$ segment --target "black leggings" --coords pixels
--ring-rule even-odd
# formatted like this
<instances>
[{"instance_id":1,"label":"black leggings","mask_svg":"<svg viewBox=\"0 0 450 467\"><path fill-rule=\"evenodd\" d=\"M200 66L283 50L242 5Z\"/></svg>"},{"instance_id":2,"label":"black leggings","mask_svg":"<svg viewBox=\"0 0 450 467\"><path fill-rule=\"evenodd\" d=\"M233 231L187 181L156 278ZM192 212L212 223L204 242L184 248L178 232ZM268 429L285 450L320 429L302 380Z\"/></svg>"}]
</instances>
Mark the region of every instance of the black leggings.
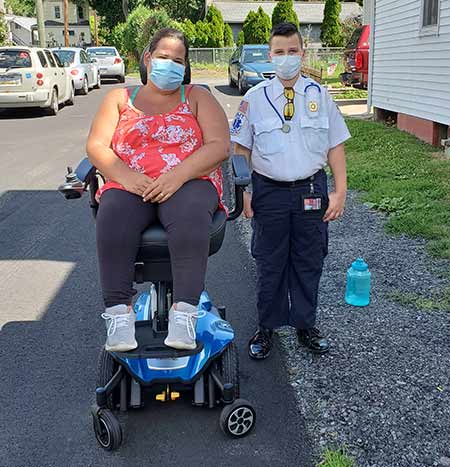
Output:
<instances>
[{"instance_id":1,"label":"black leggings","mask_svg":"<svg viewBox=\"0 0 450 467\"><path fill-rule=\"evenodd\" d=\"M196 180L188 181L168 200L160 205L142 201L141 197L123 190L109 189L102 195L96 222L97 228L97 246L101 283L105 307L121 304L131 305L132 296L137 292L133 289L134 267L142 232L158 218L167 232L173 278L173 298L175 303L181 301L197 306L204 284L209 248L209 236L212 217L218 206L218 196L214 187L208 180Z\"/></svg>"}]
</instances>

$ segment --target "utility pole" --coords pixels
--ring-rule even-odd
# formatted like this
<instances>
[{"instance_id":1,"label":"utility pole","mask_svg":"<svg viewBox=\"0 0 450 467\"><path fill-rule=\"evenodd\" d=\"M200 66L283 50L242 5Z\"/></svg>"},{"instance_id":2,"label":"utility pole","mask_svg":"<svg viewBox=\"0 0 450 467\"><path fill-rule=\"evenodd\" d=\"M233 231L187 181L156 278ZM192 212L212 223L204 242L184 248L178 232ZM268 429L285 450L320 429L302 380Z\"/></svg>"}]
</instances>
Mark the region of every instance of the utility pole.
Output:
<instances>
[{"instance_id":1,"label":"utility pole","mask_svg":"<svg viewBox=\"0 0 450 467\"><path fill-rule=\"evenodd\" d=\"M65 47L68 47L69 45L68 22L69 24L68 17L68 0L64 0L63 4L64 20L64 41Z\"/></svg>"},{"instance_id":2,"label":"utility pole","mask_svg":"<svg viewBox=\"0 0 450 467\"><path fill-rule=\"evenodd\" d=\"M44 16L42 0L36 0L36 13L38 30L39 40L40 47L46 47L45 31Z\"/></svg>"},{"instance_id":3,"label":"utility pole","mask_svg":"<svg viewBox=\"0 0 450 467\"><path fill-rule=\"evenodd\" d=\"M94 9L94 15L93 13L94 19L94 34L95 46L98 47L98 20L96 11Z\"/></svg>"}]
</instances>

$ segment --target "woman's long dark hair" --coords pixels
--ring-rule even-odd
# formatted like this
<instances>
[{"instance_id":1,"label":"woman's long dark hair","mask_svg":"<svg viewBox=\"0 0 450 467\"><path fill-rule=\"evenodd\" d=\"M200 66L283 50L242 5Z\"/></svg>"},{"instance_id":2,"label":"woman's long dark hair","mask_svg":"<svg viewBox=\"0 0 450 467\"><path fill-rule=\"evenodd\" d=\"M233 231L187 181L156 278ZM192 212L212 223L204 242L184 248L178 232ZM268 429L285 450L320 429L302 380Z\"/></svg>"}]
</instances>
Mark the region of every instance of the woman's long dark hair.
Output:
<instances>
[{"instance_id":1,"label":"woman's long dark hair","mask_svg":"<svg viewBox=\"0 0 450 467\"><path fill-rule=\"evenodd\" d=\"M147 83L147 69L144 63L144 55L147 51L151 53L155 51L157 47L160 40L164 38L172 38L180 40L184 44L185 48L185 59L186 67L184 79L182 84L189 84L191 79L191 73L189 59L189 44L187 39L184 34L180 31L174 28L163 28L158 31L152 38L148 46L144 50L141 56L140 65L140 72L141 80L144 85Z\"/></svg>"}]
</instances>

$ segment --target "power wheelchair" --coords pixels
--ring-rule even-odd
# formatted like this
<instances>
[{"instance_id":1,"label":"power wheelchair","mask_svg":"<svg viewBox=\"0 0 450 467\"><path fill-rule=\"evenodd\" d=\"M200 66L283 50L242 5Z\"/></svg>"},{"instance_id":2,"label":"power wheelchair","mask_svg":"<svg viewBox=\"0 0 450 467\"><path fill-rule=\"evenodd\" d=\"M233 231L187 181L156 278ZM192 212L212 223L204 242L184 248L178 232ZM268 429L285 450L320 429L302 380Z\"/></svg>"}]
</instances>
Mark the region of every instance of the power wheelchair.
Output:
<instances>
[{"instance_id":1,"label":"power wheelchair","mask_svg":"<svg viewBox=\"0 0 450 467\"><path fill-rule=\"evenodd\" d=\"M139 346L130 352L107 352L103 347L99 357L96 394L96 401L91 410L95 435L100 446L106 450L115 450L122 444L122 429L115 413L144 406L145 397L152 396L163 402L177 400L182 393L190 393L193 405L213 408L219 405L223 407L220 416L220 428L228 435L238 438L249 434L256 422L256 413L250 402L240 398L238 354L234 341L234 332L226 317L226 307L215 307L206 291L202 293L198 307L200 316L197 323L197 347L193 350L177 350L165 346L163 342L167 334L168 311L172 304L172 274L166 233L158 222L149 226L143 233L135 265L135 283L150 282L149 288L138 297L133 307L136 314L136 338ZM241 214L243 207L243 191L251 180L245 156L233 155L231 161L233 173L235 206L228 216L220 209L214 214L210 232L210 255L217 253L223 242L227 221L235 220ZM64 183L58 189L68 199L80 198L85 192L89 192L90 206L95 219L99 205L95 195L103 177L87 159L82 160L74 172L69 166Z\"/></svg>"}]
</instances>

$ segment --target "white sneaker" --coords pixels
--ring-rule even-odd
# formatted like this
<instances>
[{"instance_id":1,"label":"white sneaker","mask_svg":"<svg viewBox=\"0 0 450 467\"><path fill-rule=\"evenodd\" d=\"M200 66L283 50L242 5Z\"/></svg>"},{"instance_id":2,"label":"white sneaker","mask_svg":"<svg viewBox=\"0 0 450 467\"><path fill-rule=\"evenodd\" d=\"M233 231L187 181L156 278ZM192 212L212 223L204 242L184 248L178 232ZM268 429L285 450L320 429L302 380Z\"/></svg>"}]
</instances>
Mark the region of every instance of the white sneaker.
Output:
<instances>
[{"instance_id":1,"label":"white sneaker","mask_svg":"<svg viewBox=\"0 0 450 467\"><path fill-rule=\"evenodd\" d=\"M132 309L129 313L127 305L123 304L110 307L108 307L102 315L102 318L106 320L107 334L107 338L105 348L107 351L120 352L125 352L137 348L138 346L135 336L135 327L136 315Z\"/></svg>"},{"instance_id":2,"label":"white sneaker","mask_svg":"<svg viewBox=\"0 0 450 467\"><path fill-rule=\"evenodd\" d=\"M174 304L169 311L168 331L168 335L164 342L166 346L181 350L190 350L196 348L196 324L198 318L204 316L204 312L199 317L199 314L196 307L184 302L177 302L176 309Z\"/></svg>"}]
</instances>

